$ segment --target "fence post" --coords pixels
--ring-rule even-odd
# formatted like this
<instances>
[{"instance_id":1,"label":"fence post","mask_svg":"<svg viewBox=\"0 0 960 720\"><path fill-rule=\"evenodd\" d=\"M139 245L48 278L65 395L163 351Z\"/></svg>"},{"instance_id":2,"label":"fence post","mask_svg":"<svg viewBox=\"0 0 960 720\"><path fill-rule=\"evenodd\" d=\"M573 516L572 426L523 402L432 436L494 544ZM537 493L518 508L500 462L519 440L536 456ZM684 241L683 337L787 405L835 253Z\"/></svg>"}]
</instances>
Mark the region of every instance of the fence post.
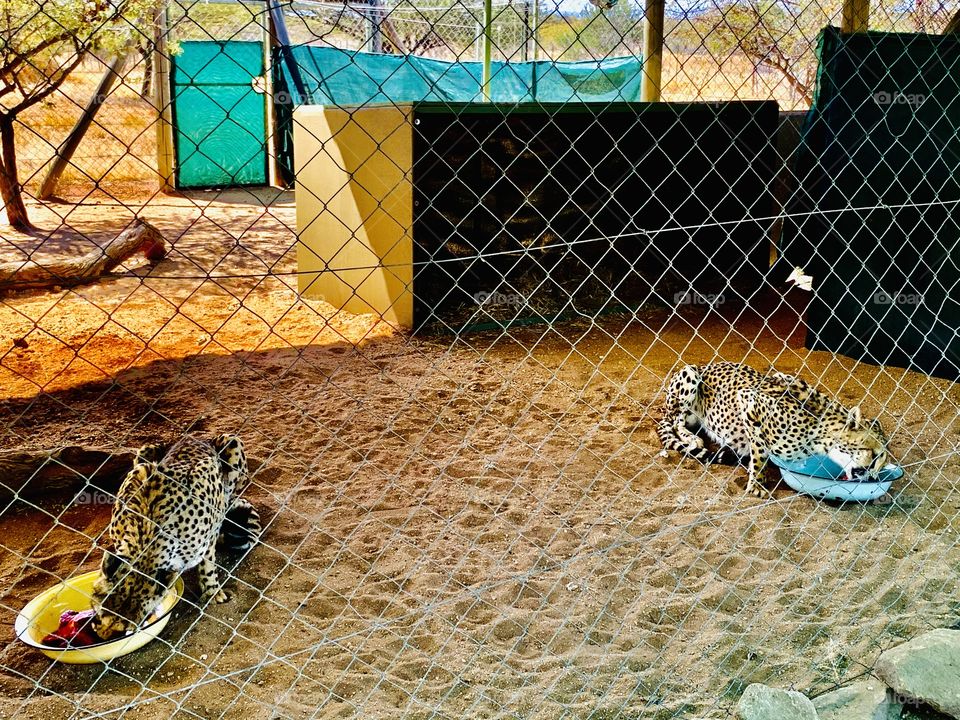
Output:
<instances>
[{"instance_id":1,"label":"fence post","mask_svg":"<svg viewBox=\"0 0 960 720\"><path fill-rule=\"evenodd\" d=\"M382 15L380 8L380 0L368 0L368 10L364 13L367 23L364 51L372 53L382 53L382 32L380 27Z\"/></svg>"},{"instance_id":2,"label":"fence post","mask_svg":"<svg viewBox=\"0 0 960 720\"><path fill-rule=\"evenodd\" d=\"M155 73L154 99L158 115L156 127L157 157L157 167L161 182L160 188L161 192L171 192L175 191L174 180L174 146L171 96L170 59L167 47L167 37L169 30L168 12L166 4L157 9L154 18L154 61L153 65Z\"/></svg>"},{"instance_id":3,"label":"fence post","mask_svg":"<svg viewBox=\"0 0 960 720\"><path fill-rule=\"evenodd\" d=\"M662 65L665 0L645 0L644 17L645 17L643 39L643 70L641 90L641 100L647 102L655 102L660 100L661 96Z\"/></svg>"},{"instance_id":4,"label":"fence post","mask_svg":"<svg viewBox=\"0 0 960 720\"><path fill-rule=\"evenodd\" d=\"M533 44L532 53L532 58L535 62L539 60L539 48L538 35L540 19L539 8L539 0L532 0L533 8L533 14L531 36Z\"/></svg>"},{"instance_id":5,"label":"fence post","mask_svg":"<svg viewBox=\"0 0 960 720\"><path fill-rule=\"evenodd\" d=\"M484 19L483 42L482 94L484 102L489 102L491 98L490 90L491 74L492 46L491 36L492 32L492 0L484 0Z\"/></svg>"},{"instance_id":6,"label":"fence post","mask_svg":"<svg viewBox=\"0 0 960 720\"><path fill-rule=\"evenodd\" d=\"M869 23L870 4L870 0L844 0L842 9L841 28L841 32L847 33L867 31Z\"/></svg>"}]
</instances>

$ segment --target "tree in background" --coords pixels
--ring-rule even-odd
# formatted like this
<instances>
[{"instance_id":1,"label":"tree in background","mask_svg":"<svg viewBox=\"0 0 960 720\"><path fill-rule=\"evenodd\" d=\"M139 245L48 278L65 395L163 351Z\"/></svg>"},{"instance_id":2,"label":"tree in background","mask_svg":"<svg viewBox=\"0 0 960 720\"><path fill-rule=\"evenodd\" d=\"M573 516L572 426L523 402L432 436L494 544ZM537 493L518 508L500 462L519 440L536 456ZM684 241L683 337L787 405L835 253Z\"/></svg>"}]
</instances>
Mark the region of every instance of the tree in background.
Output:
<instances>
[{"instance_id":1,"label":"tree in background","mask_svg":"<svg viewBox=\"0 0 960 720\"><path fill-rule=\"evenodd\" d=\"M811 69L815 66L815 42L820 29L831 21L827 9L815 2L791 0L735 0L720 7L720 16L707 39L708 47L717 52L723 52L730 48L735 48L742 52L756 65L771 68L781 75L791 88L809 105L813 94Z\"/></svg>"},{"instance_id":2,"label":"tree in background","mask_svg":"<svg viewBox=\"0 0 960 720\"><path fill-rule=\"evenodd\" d=\"M60 0L40 4L35 0L0 0L0 192L10 225L21 230L33 229L24 202L17 167L15 128L18 115L56 92L89 52L95 51L112 54L127 46L133 37L142 35L135 29L140 18L147 17L155 0L121 0L116 4L103 0Z\"/></svg>"},{"instance_id":3,"label":"tree in background","mask_svg":"<svg viewBox=\"0 0 960 720\"><path fill-rule=\"evenodd\" d=\"M643 11L641 4L633 2L620 2L608 9L602 9L589 4L579 13L560 13L553 3L540 4L551 6L541 11L541 23L538 39L541 46L552 59L562 60L602 59L618 56L638 56L642 55Z\"/></svg>"}]
</instances>

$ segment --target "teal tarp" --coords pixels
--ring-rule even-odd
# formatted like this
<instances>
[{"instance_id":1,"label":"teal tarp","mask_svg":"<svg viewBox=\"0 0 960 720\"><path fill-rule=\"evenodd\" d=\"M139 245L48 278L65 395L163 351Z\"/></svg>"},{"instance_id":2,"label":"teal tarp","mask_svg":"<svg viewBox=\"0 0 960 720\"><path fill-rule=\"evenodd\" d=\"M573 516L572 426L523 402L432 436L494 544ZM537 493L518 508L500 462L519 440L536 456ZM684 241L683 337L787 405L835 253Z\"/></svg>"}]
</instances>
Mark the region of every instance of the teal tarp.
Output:
<instances>
[{"instance_id":1,"label":"teal tarp","mask_svg":"<svg viewBox=\"0 0 960 720\"><path fill-rule=\"evenodd\" d=\"M481 100L482 62L448 62L416 56L381 55L330 48L301 46L293 49L293 55L299 67L310 97L296 100L307 104L348 105L429 101L442 102L469 102ZM642 63L636 56L598 61L574 62L493 62L491 68L491 100L498 103L541 102L594 102L639 101L642 70Z\"/></svg>"},{"instance_id":2,"label":"teal tarp","mask_svg":"<svg viewBox=\"0 0 960 720\"><path fill-rule=\"evenodd\" d=\"M266 140L264 95L254 90L253 81L264 73L263 44L259 42L233 41L183 41L180 54L173 56L174 128L177 188L266 184Z\"/></svg>"},{"instance_id":3,"label":"teal tarp","mask_svg":"<svg viewBox=\"0 0 960 720\"><path fill-rule=\"evenodd\" d=\"M960 379L960 88L960 36L873 32L848 34L827 27L820 38L817 94L806 122L794 166L798 186L788 206L781 249L789 266L801 266L814 277L815 291L807 311L808 346L878 363L908 367L955 380Z\"/></svg>"}]
</instances>

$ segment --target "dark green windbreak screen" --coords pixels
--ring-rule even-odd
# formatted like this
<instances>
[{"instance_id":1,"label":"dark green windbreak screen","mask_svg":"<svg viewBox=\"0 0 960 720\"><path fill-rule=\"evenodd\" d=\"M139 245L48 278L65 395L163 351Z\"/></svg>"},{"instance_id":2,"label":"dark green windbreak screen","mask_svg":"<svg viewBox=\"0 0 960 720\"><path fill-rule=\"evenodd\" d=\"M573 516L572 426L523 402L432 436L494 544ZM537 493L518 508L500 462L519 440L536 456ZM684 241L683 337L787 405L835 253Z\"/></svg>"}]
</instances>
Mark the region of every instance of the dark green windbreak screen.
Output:
<instances>
[{"instance_id":1,"label":"dark green windbreak screen","mask_svg":"<svg viewBox=\"0 0 960 720\"><path fill-rule=\"evenodd\" d=\"M242 42L186 41L181 43L181 53L173 57L174 115L177 187L183 188L266 184L266 141L264 96L253 88L253 80L264 73L263 44L259 42Z\"/></svg>"},{"instance_id":2,"label":"dark green windbreak screen","mask_svg":"<svg viewBox=\"0 0 960 720\"><path fill-rule=\"evenodd\" d=\"M820 38L818 88L795 163L798 188L788 206L782 249L789 264L803 267L814 279L815 292L808 311L808 346L878 363L912 368L952 379L960 378L960 146L960 41L957 37L872 32L844 35L828 27Z\"/></svg>"}]
</instances>

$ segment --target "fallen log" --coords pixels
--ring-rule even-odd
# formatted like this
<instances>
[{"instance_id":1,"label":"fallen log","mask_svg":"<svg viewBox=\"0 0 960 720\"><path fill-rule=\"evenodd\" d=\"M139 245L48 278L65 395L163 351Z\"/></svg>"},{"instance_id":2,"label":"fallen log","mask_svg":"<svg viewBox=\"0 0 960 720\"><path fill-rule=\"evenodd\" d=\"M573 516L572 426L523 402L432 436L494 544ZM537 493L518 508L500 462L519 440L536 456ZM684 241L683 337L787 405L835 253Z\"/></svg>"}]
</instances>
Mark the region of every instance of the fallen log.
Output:
<instances>
[{"instance_id":1,"label":"fallen log","mask_svg":"<svg viewBox=\"0 0 960 720\"><path fill-rule=\"evenodd\" d=\"M159 231L147 221L137 218L133 224L101 248L97 248L81 256L73 258L53 258L39 262L32 259L0 263L0 290L45 288L61 286L71 286L93 282L116 267L126 259L140 251L152 262L157 262L167 255L166 243Z\"/></svg>"},{"instance_id":2,"label":"fallen log","mask_svg":"<svg viewBox=\"0 0 960 720\"><path fill-rule=\"evenodd\" d=\"M106 449L97 447L66 446L61 448L32 450L0 450L0 510L15 499L57 499L66 501L82 490L92 488L93 496L98 492L115 493L132 466L136 451L131 448ZM248 457L248 465L251 475L258 473L263 463L256 458ZM274 473L268 468L263 477L270 476Z\"/></svg>"},{"instance_id":3,"label":"fallen log","mask_svg":"<svg viewBox=\"0 0 960 720\"><path fill-rule=\"evenodd\" d=\"M135 452L132 448L110 449L76 446L67 446L48 450L18 450L0 451L0 502L7 503L16 498L62 497L68 493L73 494L90 483L104 491L113 491L117 489L123 477L131 468Z\"/></svg>"}]
</instances>

